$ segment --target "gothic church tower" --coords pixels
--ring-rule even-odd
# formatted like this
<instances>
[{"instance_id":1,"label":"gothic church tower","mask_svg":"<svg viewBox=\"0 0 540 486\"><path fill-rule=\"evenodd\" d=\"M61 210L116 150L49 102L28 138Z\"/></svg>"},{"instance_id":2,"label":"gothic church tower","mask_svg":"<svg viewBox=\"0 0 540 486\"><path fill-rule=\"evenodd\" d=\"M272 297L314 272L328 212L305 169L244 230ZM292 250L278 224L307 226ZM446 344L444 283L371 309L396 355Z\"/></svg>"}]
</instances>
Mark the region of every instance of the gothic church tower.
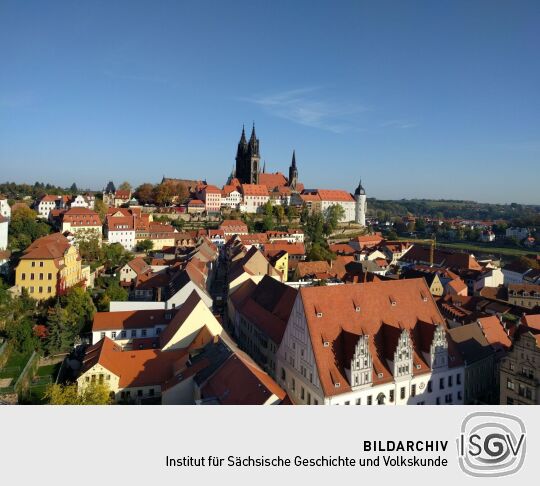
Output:
<instances>
[{"instance_id":1,"label":"gothic church tower","mask_svg":"<svg viewBox=\"0 0 540 486\"><path fill-rule=\"evenodd\" d=\"M259 180L260 153L259 148L259 141L256 136L255 129L254 124L249 141L246 140L245 131L243 126L240 142L239 140L236 158L236 176L242 184L258 184Z\"/></svg>"}]
</instances>

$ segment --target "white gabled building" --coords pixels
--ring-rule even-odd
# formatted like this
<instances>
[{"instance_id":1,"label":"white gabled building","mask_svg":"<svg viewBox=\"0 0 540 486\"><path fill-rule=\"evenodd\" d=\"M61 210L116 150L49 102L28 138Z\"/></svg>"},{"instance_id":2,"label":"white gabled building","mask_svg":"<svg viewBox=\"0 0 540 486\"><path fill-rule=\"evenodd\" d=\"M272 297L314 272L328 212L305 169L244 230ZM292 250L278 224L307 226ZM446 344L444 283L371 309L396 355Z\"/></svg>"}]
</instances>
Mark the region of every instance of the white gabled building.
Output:
<instances>
[{"instance_id":1,"label":"white gabled building","mask_svg":"<svg viewBox=\"0 0 540 486\"><path fill-rule=\"evenodd\" d=\"M448 342L446 325L423 279L404 280L321 287L300 288L277 355L277 381L288 393L294 403L321 405L350 405L463 404L464 368L460 356Z\"/></svg>"},{"instance_id":2,"label":"white gabled building","mask_svg":"<svg viewBox=\"0 0 540 486\"><path fill-rule=\"evenodd\" d=\"M2 215L0 215L0 251L3 251L7 249L8 243L9 220L5 217Z\"/></svg>"},{"instance_id":3,"label":"white gabled building","mask_svg":"<svg viewBox=\"0 0 540 486\"><path fill-rule=\"evenodd\" d=\"M6 198L2 196L0 196L0 216L2 216L7 219L11 219L11 208Z\"/></svg>"}]
</instances>

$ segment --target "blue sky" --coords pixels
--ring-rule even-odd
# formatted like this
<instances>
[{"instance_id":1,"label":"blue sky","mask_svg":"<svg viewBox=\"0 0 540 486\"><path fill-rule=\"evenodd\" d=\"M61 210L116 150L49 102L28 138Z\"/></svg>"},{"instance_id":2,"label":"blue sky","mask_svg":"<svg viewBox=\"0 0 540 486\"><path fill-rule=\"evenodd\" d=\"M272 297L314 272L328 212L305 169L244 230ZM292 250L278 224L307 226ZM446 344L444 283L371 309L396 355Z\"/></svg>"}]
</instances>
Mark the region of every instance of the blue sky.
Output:
<instances>
[{"instance_id":1,"label":"blue sky","mask_svg":"<svg viewBox=\"0 0 540 486\"><path fill-rule=\"evenodd\" d=\"M232 167L242 125L255 122L267 171L286 171L295 148L301 180L309 187L354 189L361 176L369 196L394 199L420 197L467 199L491 202L540 203L540 2L480 1L447 2L273 1L32 1L0 1L0 180L40 181L100 188L108 181L157 182L164 176L205 179L221 186Z\"/></svg>"}]
</instances>

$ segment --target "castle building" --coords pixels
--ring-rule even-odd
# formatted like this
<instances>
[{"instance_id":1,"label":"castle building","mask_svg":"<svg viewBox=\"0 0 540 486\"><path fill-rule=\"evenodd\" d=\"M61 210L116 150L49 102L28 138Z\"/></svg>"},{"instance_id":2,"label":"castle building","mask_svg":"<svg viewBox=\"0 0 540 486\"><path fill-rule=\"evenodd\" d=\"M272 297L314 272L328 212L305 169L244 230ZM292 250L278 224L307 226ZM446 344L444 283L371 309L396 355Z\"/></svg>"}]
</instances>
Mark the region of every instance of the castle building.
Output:
<instances>
[{"instance_id":1,"label":"castle building","mask_svg":"<svg viewBox=\"0 0 540 486\"><path fill-rule=\"evenodd\" d=\"M358 186L355 191L354 195L355 203L355 222L362 226L366 226L367 199L366 195L365 190L362 185L361 180Z\"/></svg>"},{"instance_id":2,"label":"castle building","mask_svg":"<svg viewBox=\"0 0 540 486\"><path fill-rule=\"evenodd\" d=\"M236 160L236 164L227 182L227 186L256 185L265 185L269 193L272 193L272 199L277 201L279 205L285 200L290 201L291 193L297 193L302 191L304 187L299 181L295 153L293 150L292 160L289 170L288 179L282 172L266 172L266 163L264 163L261 172L260 158L260 149L259 140L256 136L255 131L254 125L252 131L249 141L246 138L244 126L242 132L237 151Z\"/></svg>"}]
</instances>

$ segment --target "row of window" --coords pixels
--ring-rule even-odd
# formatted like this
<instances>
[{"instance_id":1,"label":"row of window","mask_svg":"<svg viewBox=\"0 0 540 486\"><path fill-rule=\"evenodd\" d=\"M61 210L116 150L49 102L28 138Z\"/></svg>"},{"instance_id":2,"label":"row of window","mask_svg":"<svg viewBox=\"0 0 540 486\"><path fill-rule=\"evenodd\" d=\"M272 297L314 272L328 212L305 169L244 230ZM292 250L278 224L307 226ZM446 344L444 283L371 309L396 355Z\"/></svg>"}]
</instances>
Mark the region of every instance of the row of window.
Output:
<instances>
[{"instance_id":1,"label":"row of window","mask_svg":"<svg viewBox=\"0 0 540 486\"><path fill-rule=\"evenodd\" d=\"M41 281L45 279L45 274L41 273L37 274L31 273L29 274L31 282L32 281L35 280L36 275L38 275L38 279ZM21 280L26 280L26 273L22 273L21 276ZM48 273L47 276L47 280L52 280L52 273Z\"/></svg>"},{"instance_id":2,"label":"row of window","mask_svg":"<svg viewBox=\"0 0 540 486\"><path fill-rule=\"evenodd\" d=\"M28 289L30 294L36 293L36 289L34 286L30 286ZM41 294L43 291L44 287L40 286L38 287L37 288L37 293ZM47 288L47 293L50 294L52 293L52 288L53 287L49 286Z\"/></svg>"},{"instance_id":3,"label":"row of window","mask_svg":"<svg viewBox=\"0 0 540 486\"><path fill-rule=\"evenodd\" d=\"M140 336L137 329L132 329L129 334L130 334L130 338L147 337L148 334L147 329L141 329ZM126 339L129 333L125 330L122 330L118 335L118 331L111 331L111 339ZM162 330L161 328L157 327L155 330L156 337L160 335ZM101 339L106 338L106 332L100 332Z\"/></svg>"}]
</instances>

